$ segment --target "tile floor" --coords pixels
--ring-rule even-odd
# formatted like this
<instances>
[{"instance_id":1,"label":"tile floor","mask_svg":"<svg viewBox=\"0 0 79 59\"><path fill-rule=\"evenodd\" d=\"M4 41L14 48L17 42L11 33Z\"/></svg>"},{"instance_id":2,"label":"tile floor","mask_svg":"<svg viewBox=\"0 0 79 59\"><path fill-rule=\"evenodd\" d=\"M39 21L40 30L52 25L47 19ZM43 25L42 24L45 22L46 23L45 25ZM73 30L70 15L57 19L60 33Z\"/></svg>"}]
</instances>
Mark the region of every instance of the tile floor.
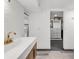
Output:
<instances>
[{"instance_id":1,"label":"tile floor","mask_svg":"<svg viewBox=\"0 0 79 59\"><path fill-rule=\"evenodd\" d=\"M74 59L74 52L70 51L38 51L37 54L36 59Z\"/></svg>"},{"instance_id":2,"label":"tile floor","mask_svg":"<svg viewBox=\"0 0 79 59\"><path fill-rule=\"evenodd\" d=\"M51 40L51 49L54 51L62 51L63 49L63 40Z\"/></svg>"}]
</instances>

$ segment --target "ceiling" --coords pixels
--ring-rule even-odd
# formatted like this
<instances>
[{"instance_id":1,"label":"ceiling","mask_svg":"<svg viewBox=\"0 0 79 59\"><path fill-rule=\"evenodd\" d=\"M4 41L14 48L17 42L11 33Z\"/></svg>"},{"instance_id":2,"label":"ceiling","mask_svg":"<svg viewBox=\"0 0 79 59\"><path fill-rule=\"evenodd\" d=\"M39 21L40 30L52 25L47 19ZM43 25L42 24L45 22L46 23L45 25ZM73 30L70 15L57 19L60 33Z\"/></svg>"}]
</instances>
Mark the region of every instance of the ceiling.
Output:
<instances>
[{"instance_id":1,"label":"ceiling","mask_svg":"<svg viewBox=\"0 0 79 59\"><path fill-rule=\"evenodd\" d=\"M74 0L39 0L40 6L42 9L62 9L69 8L73 8L74 2Z\"/></svg>"},{"instance_id":2,"label":"ceiling","mask_svg":"<svg viewBox=\"0 0 79 59\"><path fill-rule=\"evenodd\" d=\"M35 11L39 8L38 5L38 4L37 0L18 0L18 2L22 4L24 7L25 8L28 10Z\"/></svg>"},{"instance_id":3,"label":"ceiling","mask_svg":"<svg viewBox=\"0 0 79 59\"><path fill-rule=\"evenodd\" d=\"M70 9L74 8L74 0L18 0L25 8L30 10L35 11L41 9L41 10L54 9Z\"/></svg>"}]
</instances>

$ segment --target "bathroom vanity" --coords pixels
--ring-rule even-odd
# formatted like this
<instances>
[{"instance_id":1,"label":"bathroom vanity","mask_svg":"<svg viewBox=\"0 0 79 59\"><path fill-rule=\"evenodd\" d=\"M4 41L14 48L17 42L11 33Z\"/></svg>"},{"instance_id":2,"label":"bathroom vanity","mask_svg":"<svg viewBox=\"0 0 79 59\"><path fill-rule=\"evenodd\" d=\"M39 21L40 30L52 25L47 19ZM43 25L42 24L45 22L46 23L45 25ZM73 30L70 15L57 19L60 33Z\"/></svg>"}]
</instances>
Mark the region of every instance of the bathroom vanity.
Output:
<instances>
[{"instance_id":1,"label":"bathroom vanity","mask_svg":"<svg viewBox=\"0 0 79 59\"><path fill-rule=\"evenodd\" d=\"M32 37L23 37L15 39L13 43L9 44L4 46L4 59L35 59L36 55L37 43L37 42L36 38Z\"/></svg>"},{"instance_id":2,"label":"bathroom vanity","mask_svg":"<svg viewBox=\"0 0 79 59\"><path fill-rule=\"evenodd\" d=\"M26 58L27 59L35 59L37 53L36 52L36 48L37 44L35 44L33 48L32 48L30 52Z\"/></svg>"}]
</instances>

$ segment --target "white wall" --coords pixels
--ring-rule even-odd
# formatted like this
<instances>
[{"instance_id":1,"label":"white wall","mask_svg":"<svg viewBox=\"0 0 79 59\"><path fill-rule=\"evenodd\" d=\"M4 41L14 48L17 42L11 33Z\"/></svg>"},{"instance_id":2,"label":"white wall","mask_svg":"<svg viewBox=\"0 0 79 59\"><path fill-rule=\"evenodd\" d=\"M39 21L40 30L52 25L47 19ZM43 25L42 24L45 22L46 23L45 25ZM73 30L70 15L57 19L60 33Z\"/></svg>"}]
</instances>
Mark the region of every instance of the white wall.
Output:
<instances>
[{"instance_id":1,"label":"white wall","mask_svg":"<svg viewBox=\"0 0 79 59\"><path fill-rule=\"evenodd\" d=\"M33 36L38 38L38 49L50 49L50 19L49 21L50 17L49 18L50 14L50 11L43 11L45 12L41 12L33 14L30 16L30 36ZM74 47L74 23L73 14L73 10L65 10L64 13L64 17L63 15L64 19L63 18L64 24L63 22L64 26L63 24L64 29L63 27L64 32L63 36L64 34L63 41L63 48L66 49L73 49Z\"/></svg>"},{"instance_id":2,"label":"white wall","mask_svg":"<svg viewBox=\"0 0 79 59\"><path fill-rule=\"evenodd\" d=\"M50 49L50 12L48 11L44 11L46 12L39 12L31 15L30 18L29 23L30 21L30 36L33 36L39 38L36 40L38 40L37 44L37 48L40 49Z\"/></svg>"},{"instance_id":3,"label":"white wall","mask_svg":"<svg viewBox=\"0 0 79 59\"><path fill-rule=\"evenodd\" d=\"M22 6L15 0L11 0L10 4L8 1L9 0L4 0L5 4L4 11L4 20L5 18L4 23L4 28L5 28L4 32L5 36L6 36L8 32L12 32L12 31L16 32L17 36L22 36L24 31L23 29L24 25L24 10Z\"/></svg>"},{"instance_id":4,"label":"white wall","mask_svg":"<svg viewBox=\"0 0 79 59\"><path fill-rule=\"evenodd\" d=\"M72 10L65 10L64 13L64 32L63 36L64 34L63 41L63 45L64 43L63 48L66 49L74 49L74 18L73 20L74 14L73 16L74 11Z\"/></svg>"}]
</instances>

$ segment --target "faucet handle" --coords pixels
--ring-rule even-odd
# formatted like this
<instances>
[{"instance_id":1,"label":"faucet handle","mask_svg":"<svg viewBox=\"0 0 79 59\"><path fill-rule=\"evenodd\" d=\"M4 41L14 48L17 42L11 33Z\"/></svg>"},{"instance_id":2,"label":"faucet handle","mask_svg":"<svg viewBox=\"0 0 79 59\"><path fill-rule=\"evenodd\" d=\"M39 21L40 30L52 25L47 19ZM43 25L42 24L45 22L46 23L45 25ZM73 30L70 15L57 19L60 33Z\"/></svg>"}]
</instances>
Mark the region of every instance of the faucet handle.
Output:
<instances>
[{"instance_id":1,"label":"faucet handle","mask_svg":"<svg viewBox=\"0 0 79 59\"><path fill-rule=\"evenodd\" d=\"M16 35L15 31L14 34L15 35Z\"/></svg>"},{"instance_id":2,"label":"faucet handle","mask_svg":"<svg viewBox=\"0 0 79 59\"><path fill-rule=\"evenodd\" d=\"M9 32L8 34L8 38L12 38L10 37L17 34L14 32Z\"/></svg>"}]
</instances>

